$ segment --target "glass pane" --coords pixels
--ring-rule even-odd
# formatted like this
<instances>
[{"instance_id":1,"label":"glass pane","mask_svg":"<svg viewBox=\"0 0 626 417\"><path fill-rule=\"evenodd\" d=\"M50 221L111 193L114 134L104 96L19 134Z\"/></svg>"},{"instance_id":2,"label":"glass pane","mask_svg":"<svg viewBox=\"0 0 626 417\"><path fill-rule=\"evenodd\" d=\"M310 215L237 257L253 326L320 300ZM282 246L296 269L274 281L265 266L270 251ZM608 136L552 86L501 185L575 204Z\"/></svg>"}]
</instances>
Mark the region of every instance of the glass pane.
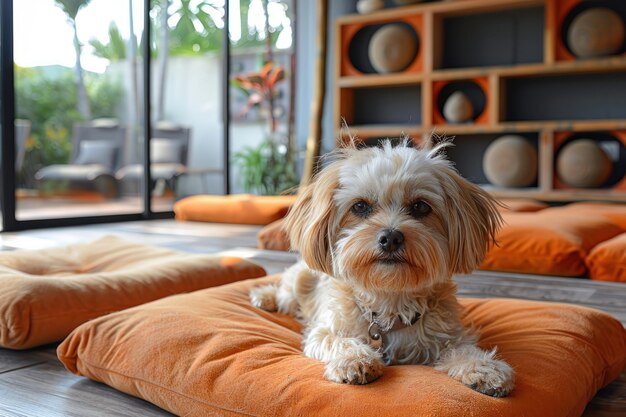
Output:
<instances>
[{"instance_id":1,"label":"glass pane","mask_svg":"<svg viewBox=\"0 0 626 417\"><path fill-rule=\"evenodd\" d=\"M245 192L268 195L280 194L297 185L294 163L296 153L293 129L294 122L293 99L294 87L292 82L295 78L294 43L292 34L293 4L291 0L242 0L231 2L231 55L231 72L230 77L231 105L230 111L231 129L231 193Z\"/></svg>"},{"instance_id":2,"label":"glass pane","mask_svg":"<svg viewBox=\"0 0 626 417\"><path fill-rule=\"evenodd\" d=\"M140 166L139 149L143 140L142 61L140 44L143 31L143 1L115 0L68 1L62 0L14 0L14 28L17 156L16 213L18 220L103 215L141 212L143 208L135 167Z\"/></svg>"},{"instance_id":3,"label":"glass pane","mask_svg":"<svg viewBox=\"0 0 626 417\"><path fill-rule=\"evenodd\" d=\"M195 194L223 194L223 131L221 101L222 71L221 49L224 24L224 0L185 1L175 0L155 0L150 13L153 30L154 48L152 66L152 110L153 130L151 138L151 169L154 211L170 211L176 199Z\"/></svg>"}]
</instances>

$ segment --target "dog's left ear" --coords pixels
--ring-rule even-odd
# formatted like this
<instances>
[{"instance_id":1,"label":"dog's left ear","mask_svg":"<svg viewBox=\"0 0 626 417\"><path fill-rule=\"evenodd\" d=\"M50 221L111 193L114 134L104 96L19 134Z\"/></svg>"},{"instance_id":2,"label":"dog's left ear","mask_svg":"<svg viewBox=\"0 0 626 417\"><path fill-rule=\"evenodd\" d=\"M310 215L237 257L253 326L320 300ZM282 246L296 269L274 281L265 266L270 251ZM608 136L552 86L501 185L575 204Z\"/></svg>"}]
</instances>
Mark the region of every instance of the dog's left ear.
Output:
<instances>
[{"instance_id":1,"label":"dog's left ear","mask_svg":"<svg viewBox=\"0 0 626 417\"><path fill-rule=\"evenodd\" d=\"M446 222L450 260L449 268L451 273L469 273L480 266L490 246L495 243L495 235L502 223L502 218L497 209L498 204L494 198L480 187L462 178L453 167L446 166L438 172L439 179L444 189L444 197L446 208L444 215Z\"/></svg>"}]
</instances>

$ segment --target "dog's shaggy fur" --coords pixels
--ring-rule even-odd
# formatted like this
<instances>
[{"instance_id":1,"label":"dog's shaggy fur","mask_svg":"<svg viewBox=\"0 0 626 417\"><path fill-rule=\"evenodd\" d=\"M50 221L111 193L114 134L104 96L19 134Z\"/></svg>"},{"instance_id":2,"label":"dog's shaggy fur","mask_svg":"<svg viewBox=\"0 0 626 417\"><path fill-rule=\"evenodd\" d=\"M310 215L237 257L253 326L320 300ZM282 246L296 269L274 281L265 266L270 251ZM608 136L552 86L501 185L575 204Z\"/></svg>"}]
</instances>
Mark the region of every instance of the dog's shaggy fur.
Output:
<instances>
[{"instance_id":1,"label":"dog's shaggy fur","mask_svg":"<svg viewBox=\"0 0 626 417\"><path fill-rule=\"evenodd\" d=\"M357 149L353 146L338 150L314 181L302 191L286 219L286 228L293 246L300 251L303 260L285 272L279 285L254 288L251 293L251 301L256 307L289 314L302 320L306 326L303 343L305 355L323 361L326 365L325 378L339 383L366 384L381 376L384 364L430 364L473 389L492 396L506 396L514 387L514 372L508 364L496 358L496 350L484 351L476 346L477 337L461 323L456 287L451 278L454 273L469 273L480 264L501 222L495 202L485 191L461 178L451 164L440 155L440 146L430 150L410 147L407 142L394 148L387 140L381 147ZM382 331L384 344L380 347L367 329L373 320Z\"/></svg>"}]
</instances>

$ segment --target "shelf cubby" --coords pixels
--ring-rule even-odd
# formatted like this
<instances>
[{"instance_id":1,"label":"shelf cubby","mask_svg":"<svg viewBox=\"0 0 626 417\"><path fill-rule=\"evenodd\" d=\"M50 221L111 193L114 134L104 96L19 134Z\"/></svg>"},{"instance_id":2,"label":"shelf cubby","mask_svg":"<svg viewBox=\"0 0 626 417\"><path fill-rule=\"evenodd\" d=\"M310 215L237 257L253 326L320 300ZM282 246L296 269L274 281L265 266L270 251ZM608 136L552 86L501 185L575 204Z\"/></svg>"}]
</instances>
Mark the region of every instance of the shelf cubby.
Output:
<instances>
[{"instance_id":1,"label":"shelf cubby","mask_svg":"<svg viewBox=\"0 0 626 417\"><path fill-rule=\"evenodd\" d=\"M583 132L563 131L555 133L554 138L554 162L555 166L560 150L570 142L580 139L590 139L597 143L607 154L612 165L611 174L605 183L598 187L598 189L610 189L619 192L626 192L626 131L595 131ZM553 186L555 190L582 190L566 185L555 172L553 179Z\"/></svg>"},{"instance_id":2,"label":"shelf cubby","mask_svg":"<svg viewBox=\"0 0 626 417\"><path fill-rule=\"evenodd\" d=\"M626 3L622 0L556 0L547 2L551 9L547 15L547 24L553 29L553 37L549 40L552 44L551 48L554 48L555 59L558 61L575 61L579 59L574 55L569 46L567 41L568 31L570 25L576 16L588 9L598 7L606 7L612 9L621 16L624 21L626 21ZM616 55L626 56L626 40L621 49Z\"/></svg>"},{"instance_id":3,"label":"shelf cubby","mask_svg":"<svg viewBox=\"0 0 626 417\"><path fill-rule=\"evenodd\" d=\"M505 81L507 96L505 121L571 120L613 120L626 119L626 72L621 72L604 73L600 78L595 74L583 74L522 77L509 78Z\"/></svg>"},{"instance_id":4,"label":"shelf cubby","mask_svg":"<svg viewBox=\"0 0 626 417\"><path fill-rule=\"evenodd\" d=\"M445 69L476 67L508 66L543 62L544 56L543 32L544 28L544 13L543 6L537 7L515 8L509 10L465 15L453 15L444 17L440 20L442 36L440 62L436 63L438 68Z\"/></svg>"},{"instance_id":5,"label":"shelf cubby","mask_svg":"<svg viewBox=\"0 0 626 417\"><path fill-rule=\"evenodd\" d=\"M374 19L367 22L359 22L340 26L341 36L341 61L340 74L343 76L351 76L369 74L377 74L368 57L368 46L370 41L378 29L389 24L400 24L412 30L417 42L417 52L412 62L401 73L419 73L422 69L423 53L422 48L423 40L423 22L422 15L418 13L414 13L388 18Z\"/></svg>"},{"instance_id":6,"label":"shelf cubby","mask_svg":"<svg viewBox=\"0 0 626 417\"><path fill-rule=\"evenodd\" d=\"M447 158L452 161L461 175L471 181L494 191L507 190L507 188L494 185L490 183L483 169L483 157L488 147L496 140L502 137L502 134L472 134L470 135L456 135L454 142L454 146L448 148L446 151ZM528 132L521 134L517 134L530 142L536 150L539 146L539 135L535 132ZM526 187L521 187L517 189L538 190L538 181ZM537 178L540 178L541 168L539 166Z\"/></svg>"},{"instance_id":7,"label":"shelf cubby","mask_svg":"<svg viewBox=\"0 0 626 417\"><path fill-rule=\"evenodd\" d=\"M443 110L446 101L453 93L458 91L463 93L468 98L472 105L474 114L470 122L456 124L460 126L473 124L482 125L489 123L490 105L491 100L490 85L489 81L487 77L476 77L471 79L434 81L432 84L433 110L433 125L441 125L448 124L443 114Z\"/></svg>"}]
</instances>

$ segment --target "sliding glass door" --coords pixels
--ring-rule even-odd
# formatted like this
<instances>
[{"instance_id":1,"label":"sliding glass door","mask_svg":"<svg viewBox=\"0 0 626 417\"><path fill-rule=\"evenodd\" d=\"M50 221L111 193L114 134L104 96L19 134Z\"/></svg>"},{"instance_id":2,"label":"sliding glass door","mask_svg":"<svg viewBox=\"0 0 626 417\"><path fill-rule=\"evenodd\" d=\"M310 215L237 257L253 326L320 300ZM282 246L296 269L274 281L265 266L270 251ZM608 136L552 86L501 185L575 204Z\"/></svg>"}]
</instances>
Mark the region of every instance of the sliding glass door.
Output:
<instances>
[{"instance_id":1,"label":"sliding glass door","mask_svg":"<svg viewBox=\"0 0 626 417\"><path fill-rule=\"evenodd\" d=\"M0 131L2 135L0 188L1 224L7 230L169 217L176 200L190 195L241 192L275 195L294 185L296 152L293 131L295 0L10 0L0 2Z\"/></svg>"},{"instance_id":2,"label":"sliding glass door","mask_svg":"<svg viewBox=\"0 0 626 417\"><path fill-rule=\"evenodd\" d=\"M295 0L232 0L231 5L230 34L231 62L229 79L230 89L230 159L232 163L230 174L231 192L236 193L244 192L268 195L280 194L297 185L295 167L297 152L294 133L295 47Z\"/></svg>"},{"instance_id":3,"label":"sliding glass door","mask_svg":"<svg viewBox=\"0 0 626 417\"><path fill-rule=\"evenodd\" d=\"M224 54L223 45L226 13L224 0L185 1L177 0L155 0L150 14L153 31L152 88L151 92L152 124L150 152L150 165L153 211L170 211L176 200L193 194L224 194L226 190L224 184L224 129L222 103L222 93L225 81L223 69Z\"/></svg>"},{"instance_id":4,"label":"sliding glass door","mask_svg":"<svg viewBox=\"0 0 626 417\"><path fill-rule=\"evenodd\" d=\"M144 138L145 109L142 92L144 59L141 46L144 39L144 17L146 13L144 1L110 0L20 0L13 3L15 122L15 184L16 220L25 220L141 213L143 209L140 176L129 174L133 167L142 167L142 145Z\"/></svg>"}]
</instances>

